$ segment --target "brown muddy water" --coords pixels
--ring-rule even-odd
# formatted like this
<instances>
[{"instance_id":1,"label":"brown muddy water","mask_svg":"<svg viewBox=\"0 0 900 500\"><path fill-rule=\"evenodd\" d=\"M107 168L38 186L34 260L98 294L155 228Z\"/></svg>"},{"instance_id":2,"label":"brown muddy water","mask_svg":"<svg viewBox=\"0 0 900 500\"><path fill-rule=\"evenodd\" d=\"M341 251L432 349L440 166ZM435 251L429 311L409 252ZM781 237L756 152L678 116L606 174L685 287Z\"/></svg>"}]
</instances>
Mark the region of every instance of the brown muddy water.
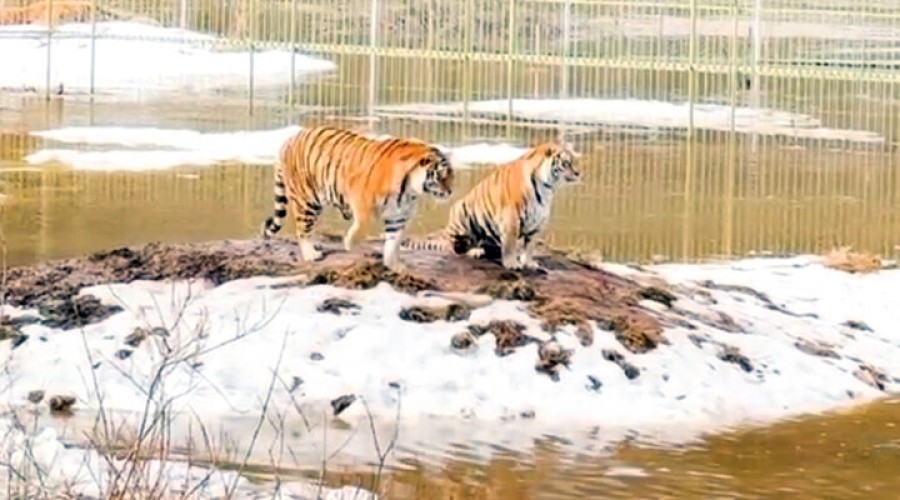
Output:
<instances>
[{"instance_id":1,"label":"brown muddy water","mask_svg":"<svg viewBox=\"0 0 900 500\"><path fill-rule=\"evenodd\" d=\"M757 155L741 140L731 150L722 135L704 134L690 152L682 141L651 141L638 137L593 137L581 144L587 182L558 197L548 238L555 245L583 248L613 260L639 260L663 257L681 260L698 260L716 255L738 255L753 251L821 252L841 243L888 255L900 240L900 178L896 153L806 146L764 140ZM896 498L900 486L900 403L895 399L840 413L786 422L769 427L713 436L691 447L670 448L624 443L596 453L567 450L572 443L550 437L535 438L528 449L507 450L497 445L489 460L469 451L464 440L436 450L420 441L399 443L402 460L392 464L379 483L387 498L592 498L623 497L684 498L705 497ZM279 127L302 120L283 111L259 109L251 119L241 105L185 108L183 103L124 109L118 106L22 101L14 112L0 113L0 191L3 195L2 222L9 265L24 264L153 240L184 241L253 237L271 207L271 165L226 165L215 167L186 167L154 173L78 172L56 167L37 168L24 163L23 156L47 145L28 137L26 131L93 123L223 130ZM381 131L413 134L446 143L508 137L512 142L526 143L550 132L528 130L506 131L487 126L389 121L378 124ZM329 467L327 482L372 484L374 467L370 462ZM415 221L413 231L424 232L439 228L448 207L426 204ZM484 174L477 171L461 172L460 185L463 190ZM318 477L318 463L300 472L306 477ZM325 226L340 227L343 223L332 213Z\"/></svg>"}]
</instances>

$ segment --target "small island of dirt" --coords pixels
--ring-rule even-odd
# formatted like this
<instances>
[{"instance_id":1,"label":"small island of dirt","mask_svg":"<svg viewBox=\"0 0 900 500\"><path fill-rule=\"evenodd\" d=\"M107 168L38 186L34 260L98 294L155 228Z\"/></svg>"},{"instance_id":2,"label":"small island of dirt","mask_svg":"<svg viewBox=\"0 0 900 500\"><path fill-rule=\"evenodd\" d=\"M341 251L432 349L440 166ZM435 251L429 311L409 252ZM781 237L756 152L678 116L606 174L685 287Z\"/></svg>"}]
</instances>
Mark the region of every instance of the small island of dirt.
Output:
<instances>
[{"instance_id":1,"label":"small island of dirt","mask_svg":"<svg viewBox=\"0 0 900 500\"><path fill-rule=\"evenodd\" d=\"M593 343L591 323L615 335L625 348L636 353L646 352L664 341L659 316L638 303L646 298L670 306L675 297L661 289L642 286L631 280L593 267L560 251L546 249L536 257L546 271L507 271L494 260L428 253L403 252L406 272L398 273L386 269L380 262L381 242L369 240L349 253L340 248L340 238L334 235L322 236L325 259L308 264L301 261L297 244L293 239L219 241L193 244L157 242L99 252L86 256L9 269L4 299L10 305L37 309L55 327L74 328L98 321L116 312L116 306L106 306L77 294L81 288L106 283L126 283L137 280L208 279L217 285L233 280L258 276L297 276L290 286L326 284L355 289L368 289L383 281L402 291L413 293L425 290L482 293L498 299L520 300L528 303L530 311L549 332L565 325L575 325L582 345Z\"/></svg>"}]
</instances>

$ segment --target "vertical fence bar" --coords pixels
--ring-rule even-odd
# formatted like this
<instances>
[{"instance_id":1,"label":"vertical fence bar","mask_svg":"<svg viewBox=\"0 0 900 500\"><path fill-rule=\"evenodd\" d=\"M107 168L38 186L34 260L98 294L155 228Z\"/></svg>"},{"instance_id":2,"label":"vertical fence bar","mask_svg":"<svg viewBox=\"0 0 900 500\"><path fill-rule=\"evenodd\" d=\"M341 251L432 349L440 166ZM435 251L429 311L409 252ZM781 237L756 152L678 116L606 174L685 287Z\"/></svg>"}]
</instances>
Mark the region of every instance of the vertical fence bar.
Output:
<instances>
[{"instance_id":1,"label":"vertical fence bar","mask_svg":"<svg viewBox=\"0 0 900 500\"><path fill-rule=\"evenodd\" d=\"M752 47L753 51L752 70L752 93L751 91L752 106L758 109L761 105L760 71L762 48L762 0L755 0L754 5L754 12L752 32ZM753 155L757 154L759 135L754 132L751 139L751 151Z\"/></svg>"},{"instance_id":2,"label":"vertical fence bar","mask_svg":"<svg viewBox=\"0 0 900 500\"><path fill-rule=\"evenodd\" d=\"M688 72L688 95L689 116L688 127L686 136L684 194L685 198L684 203L682 243L682 260L688 260L691 256L693 204L694 164L694 106L696 99L696 75L697 53L697 0L690 0L689 7L690 26L688 55L689 59Z\"/></svg>"},{"instance_id":3,"label":"vertical fence bar","mask_svg":"<svg viewBox=\"0 0 900 500\"><path fill-rule=\"evenodd\" d=\"M367 110L370 126L374 126L375 114L375 108L377 96L377 56L379 24L379 0L371 0L370 23L369 72Z\"/></svg>"},{"instance_id":4,"label":"vertical fence bar","mask_svg":"<svg viewBox=\"0 0 900 500\"><path fill-rule=\"evenodd\" d=\"M474 17L474 0L466 0L466 5L464 13L464 43L463 52L464 56L463 65L463 123L464 139L467 139L467 132L470 119L470 100L471 102L473 72L472 68L473 64L471 53L472 41L472 32L474 28L473 15Z\"/></svg>"},{"instance_id":5,"label":"vertical fence bar","mask_svg":"<svg viewBox=\"0 0 900 500\"><path fill-rule=\"evenodd\" d=\"M571 4L571 0L565 0L563 8L562 25L562 44L560 68L560 87L559 98L563 100L567 99L569 94L569 74L568 61L570 46ZM563 121L559 126L558 132L560 142L565 144L566 138L566 127Z\"/></svg>"},{"instance_id":6,"label":"vertical fence bar","mask_svg":"<svg viewBox=\"0 0 900 500\"><path fill-rule=\"evenodd\" d=\"M187 25L187 4L188 0L180 0L179 19L179 25L181 29L186 29Z\"/></svg>"},{"instance_id":7,"label":"vertical fence bar","mask_svg":"<svg viewBox=\"0 0 900 500\"><path fill-rule=\"evenodd\" d=\"M45 100L50 101L50 90L52 74L52 32L53 26L52 22L53 0L48 0L47 20L47 40L46 63L45 88Z\"/></svg>"},{"instance_id":8,"label":"vertical fence bar","mask_svg":"<svg viewBox=\"0 0 900 500\"><path fill-rule=\"evenodd\" d=\"M516 35L517 29L515 15L515 0L509 0L509 30L507 60L507 72L506 76L508 105L507 114L507 134L511 134L513 115L513 88L514 66L514 56L516 49Z\"/></svg>"},{"instance_id":9,"label":"vertical fence bar","mask_svg":"<svg viewBox=\"0 0 900 500\"><path fill-rule=\"evenodd\" d=\"M91 15L91 27L90 64L90 78L89 89L90 101L93 102L95 95L95 80L96 76L95 72L96 66L96 16L97 0L91 0L90 10L91 9L90 17Z\"/></svg>"},{"instance_id":10,"label":"vertical fence bar","mask_svg":"<svg viewBox=\"0 0 900 500\"><path fill-rule=\"evenodd\" d=\"M250 21L246 23L248 27L246 31L245 40L247 40L249 45L249 50L248 101L248 112L251 117L254 113L255 89L255 45L254 41L256 24L256 9L257 3L252 0L238 0L241 1L246 1L250 2Z\"/></svg>"},{"instance_id":11,"label":"vertical fence bar","mask_svg":"<svg viewBox=\"0 0 900 500\"><path fill-rule=\"evenodd\" d=\"M290 48L291 52L290 77L290 86L288 92L289 107L293 108L295 104L295 95L294 95L296 83L296 64L297 42L297 0L291 0L290 7Z\"/></svg>"},{"instance_id":12,"label":"vertical fence bar","mask_svg":"<svg viewBox=\"0 0 900 500\"><path fill-rule=\"evenodd\" d=\"M739 9L739 0L734 0L731 7L732 23L732 30L729 51L729 85L730 119L728 141L728 155L725 181L723 243L723 253L728 256L734 255L734 214L736 171L736 113L738 80L737 63L737 52Z\"/></svg>"}]
</instances>

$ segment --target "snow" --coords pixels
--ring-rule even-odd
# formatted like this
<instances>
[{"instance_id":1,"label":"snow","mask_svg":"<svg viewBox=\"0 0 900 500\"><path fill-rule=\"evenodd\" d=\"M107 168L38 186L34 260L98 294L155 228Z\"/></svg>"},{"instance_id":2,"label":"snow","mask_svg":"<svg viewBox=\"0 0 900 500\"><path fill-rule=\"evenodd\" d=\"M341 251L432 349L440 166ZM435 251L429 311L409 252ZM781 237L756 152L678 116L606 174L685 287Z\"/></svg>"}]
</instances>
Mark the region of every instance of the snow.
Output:
<instances>
[{"instance_id":1,"label":"snow","mask_svg":"<svg viewBox=\"0 0 900 500\"><path fill-rule=\"evenodd\" d=\"M205 166L228 162L241 162L253 164L273 164L283 142L302 129L298 125L276 129L258 131L212 132L144 127L69 127L32 133L38 137L64 144L76 144L80 146L125 147L130 149L85 150L81 149L41 149L25 157L26 162L36 165L58 163L79 170L125 170L129 171L162 170L186 165ZM452 163L462 168L477 164L497 164L513 160L525 152L526 148L511 145L481 142L459 146L438 146L451 155ZM374 138L384 138L389 136L370 134Z\"/></svg>"},{"instance_id":2,"label":"snow","mask_svg":"<svg viewBox=\"0 0 900 500\"><path fill-rule=\"evenodd\" d=\"M676 128L683 129L689 127L690 115L689 103L633 99L574 98L570 99L512 99L512 115L522 120L596 126L631 126L658 129ZM835 129L824 127L819 119L809 115L773 109L736 106L734 110L735 132L785 136L806 139L822 139L880 143L885 140L882 136L872 131ZM693 110L695 128L730 132L732 109L729 104L695 103ZM382 112L439 115L462 115L465 105L462 101L446 103L410 103L379 107L378 111ZM509 113L510 101L505 99L468 102L469 114L477 117L502 118Z\"/></svg>"},{"instance_id":3,"label":"snow","mask_svg":"<svg viewBox=\"0 0 900 500\"><path fill-rule=\"evenodd\" d=\"M225 51L213 47L218 40L212 36L181 29L159 27L144 23L112 21L96 23L94 85L98 93L120 95L148 95L176 91L186 92L247 86L250 78L250 52L245 50ZM39 25L8 25L0 27L0 60L4 69L0 74L0 88L44 90L47 84L48 29ZM50 35L50 87L54 90L61 84L67 94L87 94L90 90L91 68L91 25L87 23L70 23L57 26ZM261 50L253 54L254 84L260 87L290 83L291 54L290 50ZM296 77L333 71L337 66L331 61L301 54L294 54Z\"/></svg>"},{"instance_id":4,"label":"snow","mask_svg":"<svg viewBox=\"0 0 900 500\"><path fill-rule=\"evenodd\" d=\"M67 493L64 497L105 498L114 484L121 486L126 480L122 477L116 478L119 472L129 470L124 460L104 456L96 451L64 446L55 429L47 427L35 432L27 432L22 426L15 426L2 422L0 426L0 451L7 474L0 475L0 485L6 493L15 492L26 498L23 493L40 491L48 497L54 497L53 493ZM240 478L235 471L222 471L177 461L154 460L148 460L131 480L132 486L138 478L148 481L141 486L148 489L158 487L166 494L149 496L167 498L181 498L183 493L192 492L190 498L211 499L228 497L227 493L232 487L239 498L274 498L269 484L255 484ZM352 487L334 488L323 487L319 497L318 485L296 481L284 481L279 485L281 496L287 498L341 500L367 500L377 498L368 491Z\"/></svg>"},{"instance_id":5,"label":"snow","mask_svg":"<svg viewBox=\"0 0 900 500\"><path fill-rule=\"evenodd\" d=\"M321 285L303 288L280 285L291 279L260 277L230 282L217 287L205 282L140 282L95 286L81 291L123 306L124 311L80 331L61 331L37 324L22 327L29 339L13 350L8 342L0 345L5 364L2 396L14 406L21 405L30 391L73 395L79 412L98 410L141 414L157 373L161 373L152 402L209 423L237 419L244 438L268 397L268 408L300 408L303 416L331 414L330 400L352 393L361 398L339 417L348 421L364 419L366 407L378 422L401 421L404 438L437 447L459 438L458 424L466 427L465 438L484 442L483 454L497 441L525 447L533 436L542 433L579 437L599 427L604 443L638 432L643 438L670 443L693 441L706 434L859 404L886 395L853 375L863 363L887 373L886 390L900 391L894 368L900 356L900 338L894 330L900 315L892 296L900 271L890 269L869 275L851 275L825 268L815 256L778 259L753 259L696 265L676 264L655 266L643 272L612 264L603 267L641 279L662 278L673 284L680 297L675 306L693 314L694 330L673 321L664 333L669 343L642 355L628 353L609 332L596 331L593 346L580 347L571 329L555 333L556 340L575 351L570 369L563 369L557 382L534 371L538 347L532 343L503 358L495 355L492 335L481 337L475 350L458 353L450 347L450 337L470 324L506 318L522 322L537 339L549 338L520 302L498 301L474 310L468 322L420 324L402 321L397 315L402 307L425 299L398 292L385 283L364 292ZM342 297L361 306L355 313L340 315L318 312L315 308L328 297ZM153 336L132 350L124 340L135 328L166 327L167 337ZM638 378L628 379L619 366L604 359L603 349L615 349L640 370ZM739 349L754 364L751 373L718 358L725 345ZM714 317L719 311L728 315L745 331L735 334L695 319ZM799 340L829 344L838 357L812 355L794 346ZM746 286L769 296L777 308L744 291L703 287L707 279L719 284ZM350 452L372 459L371 439L361 438ZM844 325L849 320L865 322L872 332ZM589 375L603 383L597 391L589 388ZM118 353L125 348L134 352L123 359ZM37 313L15 309L17 315ZM435 437L435 426L446 430Z\"/></svg>"}]
</instances>

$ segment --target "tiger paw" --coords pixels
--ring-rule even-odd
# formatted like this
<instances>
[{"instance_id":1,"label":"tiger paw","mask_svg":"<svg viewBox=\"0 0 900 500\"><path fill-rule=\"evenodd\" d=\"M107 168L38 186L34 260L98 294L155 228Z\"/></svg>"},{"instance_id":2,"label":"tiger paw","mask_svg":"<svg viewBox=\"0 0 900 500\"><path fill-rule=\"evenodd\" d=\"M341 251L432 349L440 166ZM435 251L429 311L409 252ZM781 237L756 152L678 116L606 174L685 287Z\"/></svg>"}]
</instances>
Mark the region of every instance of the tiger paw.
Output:
<instances>
[{"instance_id":1,"label":"tiger paw","mask_svg":"<svg viewBox=\"0 0 900 500\"><path fill-rule=\"evenodd\" d=\"M385 261L384 264L388 269L395 273L405 273L408 271L408 267L403 262L399 261L389 262Z\"/></svg>"},{"instance_id":2,"label":"tiger paw","mask_svg":"<svg viewBox=\"0 0 900 500\"><path fill-rule=\"evenodd\" d=\"M505 259L501 262L504 268L510 270L519 270L523 269L523 264L519 260L515 259Z\"/></svg>"},{"instance_id":3,"label":"tiger paw","mask_svg":"<svg viewBox=\"0 0 900 500\"><path fill-rule=\"evenodd\" d=\"M468 257L477 259L483 257L485 253L484 249L479 247L480 248L473 248L467 251L466 254Z\"/></svg>"},{"instance_id":4,"label":"tiger paw","mask_svg":"<svg viewBox=\"0 0 900 500\"><path fill-rule=\"evenodd\" d=\"M304 261L308 262L321 260L324 256L322 252L318 250L310 243L301 244L301 256Z\"/></svg>"}]
</instances>

